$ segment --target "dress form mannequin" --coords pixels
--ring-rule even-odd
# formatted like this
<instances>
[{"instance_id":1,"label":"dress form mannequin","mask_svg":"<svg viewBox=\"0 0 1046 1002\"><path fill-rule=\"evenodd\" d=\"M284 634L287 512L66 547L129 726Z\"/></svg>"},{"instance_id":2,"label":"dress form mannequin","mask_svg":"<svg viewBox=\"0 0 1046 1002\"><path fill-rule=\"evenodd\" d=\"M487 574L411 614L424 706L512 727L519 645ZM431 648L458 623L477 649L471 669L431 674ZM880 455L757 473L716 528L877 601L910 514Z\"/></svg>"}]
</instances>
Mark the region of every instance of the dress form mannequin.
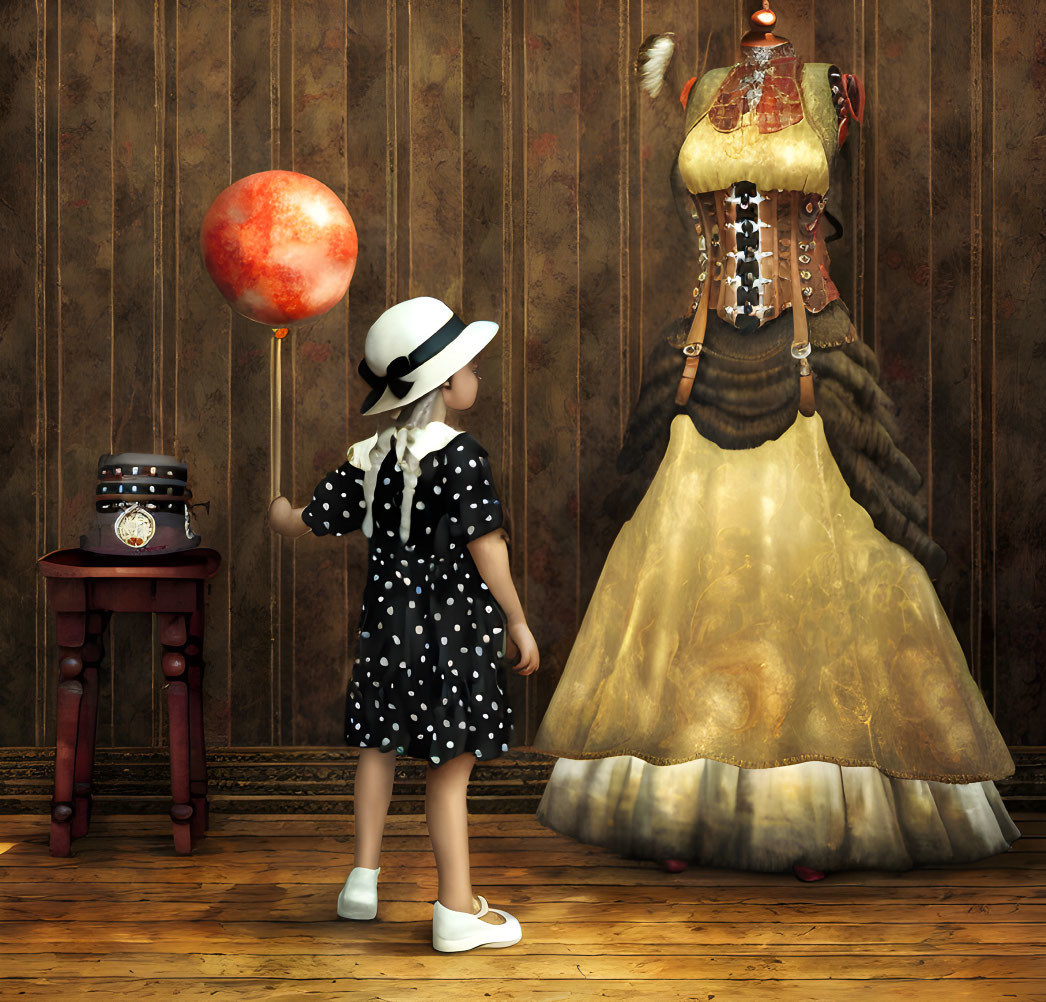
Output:
<instances>
[{"instance_id":1,"label":"dress form mannequin","mask_svg":"<svg viewBox=\"0 0 1046 1002\"><path fill-rule=\"evenodd\" d=\"M923 568L939 570L944 555L926 534L917 473L895 443L897 434L873 352L860 342L829 275L822 227L832 161L861 109L861 86L831 65L803 63L763 9L744 40L739 64L710 71L685 92L686 130L676 173L698 235L693 302L650 361L618 465L645 494L614 545L534 747L560 757L539 809L539 819L560 832L631 855L761 870L887 868L976 859L1006 849L1018 835L991 781L1011 774L1014 767Z\"/></svg>"}]
</instances>

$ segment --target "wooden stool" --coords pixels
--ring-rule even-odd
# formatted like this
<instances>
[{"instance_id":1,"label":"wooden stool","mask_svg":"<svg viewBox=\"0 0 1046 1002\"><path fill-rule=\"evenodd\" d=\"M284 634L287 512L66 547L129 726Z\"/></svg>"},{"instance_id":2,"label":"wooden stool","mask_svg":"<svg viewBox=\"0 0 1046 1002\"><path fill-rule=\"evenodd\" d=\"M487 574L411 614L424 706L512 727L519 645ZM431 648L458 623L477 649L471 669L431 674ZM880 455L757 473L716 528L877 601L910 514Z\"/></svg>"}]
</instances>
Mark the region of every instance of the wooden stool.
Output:
<instances>
[{"instance_id":1,"label":"wooden stool","mask_svg":"<svg viewBox=\"0 0 1046 1002\"><path fill-rule=\"evenodd\" d=\"M176 852L190 853L194 838L203 837L207 826L207 787L201 685L203 668L204 582L216 574L222 558L212 549L191 549L153 558L106 556L78 549L57 550L39 559L38 566L46 579L48 602L56 617L59 664L55 782L51 813L50 852L56 856L69 856L72 839L88 833L96 723L98 668L104 653L103 639L111 612L155 613L163 647L162 666L167 684L172 802L170 811Z\"/></svg>"}]
</instances>

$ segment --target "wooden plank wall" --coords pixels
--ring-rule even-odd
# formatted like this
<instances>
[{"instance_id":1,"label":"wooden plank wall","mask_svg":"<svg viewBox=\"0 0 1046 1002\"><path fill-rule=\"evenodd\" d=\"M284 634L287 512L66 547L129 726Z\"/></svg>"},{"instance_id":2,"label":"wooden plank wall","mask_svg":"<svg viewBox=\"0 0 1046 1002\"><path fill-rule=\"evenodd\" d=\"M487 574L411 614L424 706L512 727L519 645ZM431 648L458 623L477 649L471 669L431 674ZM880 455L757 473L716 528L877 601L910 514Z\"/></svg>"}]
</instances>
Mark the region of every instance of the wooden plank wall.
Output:
<instances>
[{"instance_id":1,"label":"wooden plank wall","mask_svg":"<svg viewBox=\"0 0 1046 1002\"><path fill-rule=\"evenodd\" d=\"M0 9L1 96L0 394L4 474L0 479L0 656L6 668L0 746L52 743L55 644L34 557L76 542L90 511L95 461L102 451L172 451L188 461L196 494L213 502L200 531L226 560L210 594L207 738L213 747L337 744L364 549L361 540L277 542L266 531L269 355L267 333L227 310L203 269L196 238L206 206L234 178L274 167L314 174L346 199L360 232L360 260L348 299L309 329L293 332L286 351L283 485L300 503L350 442L371 432L356 412L363 392L354 374L366 328L384 307L408 295L439 294L466 316L498 319L503 331L486 354L482 400L463 421L489 448L514 528L514 568L546 659L543 671L513 691L529 739L550 696L616 528L601 513L614 484L613 462L647 353L664 323L685 307L693 273L666 180L682 123L674 93L640 101L630 69L639 42L653 30L676 31L680 78L732 61L751 3L710 0L386 0L386 4L314 0L106 0L44 0ZM1041 665L1046 552L1041 525L1046 341L1041 337L1044 163L1039 113L1044 96L1043 31L1014 0L955 2L779 0L779 27L805 55L861 74L869 92L868 118L840 159L830 205L845 225L832 270L865 338L880 352L886 387L900 406L905 449L925 475L933 532L950 556L938 591L1006 737L1014 745L1046 745L1046 675ZM154 641L145 622L119 621L115 627L101 706L100 745L157 746L164 738Z\"/></svg>"}]
</instances>

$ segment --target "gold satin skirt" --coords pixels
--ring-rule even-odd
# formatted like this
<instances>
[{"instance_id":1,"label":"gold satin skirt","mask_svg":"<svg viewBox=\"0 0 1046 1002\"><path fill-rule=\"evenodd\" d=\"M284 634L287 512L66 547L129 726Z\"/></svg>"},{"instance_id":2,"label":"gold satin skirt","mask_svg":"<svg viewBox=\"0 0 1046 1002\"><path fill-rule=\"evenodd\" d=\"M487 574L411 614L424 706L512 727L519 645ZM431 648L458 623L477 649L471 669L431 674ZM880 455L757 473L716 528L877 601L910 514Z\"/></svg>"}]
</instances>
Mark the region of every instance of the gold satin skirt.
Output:
<instances>
[{"instance_id":1,"label":"gold satin skirt","mask_svg":"<svg viewBox=\"0 0 1046 1002\"><path fill-rule=\"evenodd\" d=\"M964 656L924 569L908 552L879 534L866 511L852 499L827 445L821 418L799 418L780 438L747 450L724 450L701 436L684 415L673 420L669 447L647 494L613 545L558 686L535 740L536 750L573 760L631 756L659 766L709 759L747 769L762 769L816 760L848 767L869 766L890 777L958 784L1003 778L1013 773L1013 762L964 660Z\"/></svg>"},{"instance_id":2,"label":"gold satin skirt","mask_svg":"<svg viewBox=\"0 0 1046 1002\"><path fill-rule=\"evenodd\" d=\"M826 870L861 868L900 869L936 863L970 861L1005 850L1019 836L991 780L1013 774L1013 764L924 569L907 551L883 537L851 496L827 446L820 417L801 418L778 439L749 450L723 450L702 437L684 415L673 420L669 447L651 487L611 550L559 685L537 735L535 749L560 756L538 810L539 821L569 836L639 858L680 858L707 865L774 871L800 864Z\"/></svg>"}]
</instances>

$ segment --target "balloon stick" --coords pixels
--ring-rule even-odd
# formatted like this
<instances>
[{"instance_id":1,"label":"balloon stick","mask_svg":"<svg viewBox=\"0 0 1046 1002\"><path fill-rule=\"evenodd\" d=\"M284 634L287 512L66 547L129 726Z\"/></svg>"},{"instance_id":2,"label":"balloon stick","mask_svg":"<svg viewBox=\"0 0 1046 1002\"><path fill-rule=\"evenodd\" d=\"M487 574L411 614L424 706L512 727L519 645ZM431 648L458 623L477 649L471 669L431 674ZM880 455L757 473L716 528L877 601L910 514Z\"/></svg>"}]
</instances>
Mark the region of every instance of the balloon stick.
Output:
<instances>
[{"instance_id":1,"label":"balloon stick","mask_svg":"<svg viewBox=\"0 0 1046 1002\"><path fill-rule=\"evenodd\" d=\"M288 332L288 328L273 328L274 336L270 353L271 395L270 406L270 450L271 472L270 481L272 498L280 497L282 425L282 343Z\"/></svg>"}]
</instances>

